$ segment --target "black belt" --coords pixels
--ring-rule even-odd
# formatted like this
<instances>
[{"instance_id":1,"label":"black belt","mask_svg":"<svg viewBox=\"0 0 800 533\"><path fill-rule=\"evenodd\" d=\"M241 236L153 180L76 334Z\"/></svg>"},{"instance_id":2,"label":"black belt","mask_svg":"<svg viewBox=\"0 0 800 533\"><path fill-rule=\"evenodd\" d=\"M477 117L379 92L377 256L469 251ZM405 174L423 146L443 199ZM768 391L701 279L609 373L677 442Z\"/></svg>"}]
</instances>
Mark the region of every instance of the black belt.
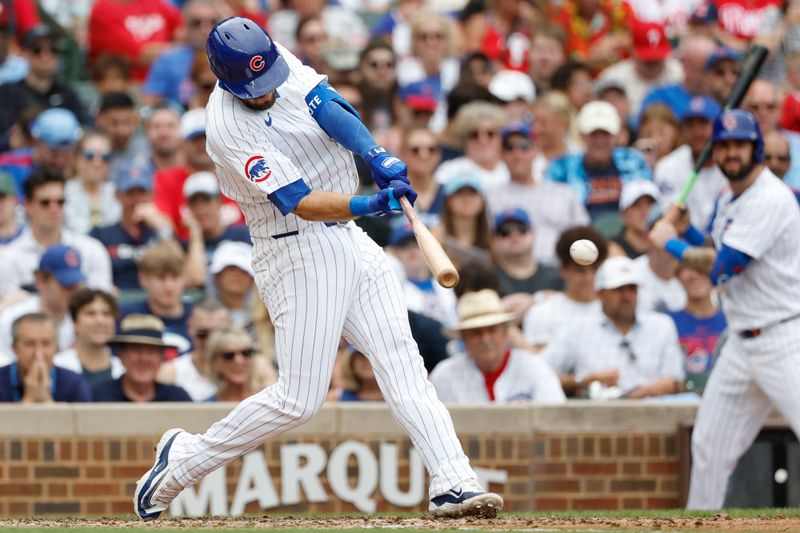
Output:
<instances>
[{"instance_id":1,"label":"black belt","mask_svg":"<svg viewBox=\"0 0 800 533\"><path fill-rule=\"evenodd\" d=\"M743 330L738 332L739 336L746 339L755 338L760 336L767 330L778 325L800 318L800 314L796 314L774 323L760 328L756 328L748 330Z\"/></svg>"},{"instance_id":2,"label":"black belt","mask_svg":"<svg viewBox=\"0 0 800 533\"><path fill-rule=\"evenodd\" d=\"M271 236L272 239L281 239L287 237L288 237L300 234L298 230L288 232L274 235Z\"/></svg>"},{"instance_id":3,"label":"black belt","mask_svg":"<svg viewBox=\"0 0 800 533\"><path fill-rule=\"evenodd\" d=\"M294 236L299 234L299 230L295 230L284 233L273 235L270 237L277 240L287 237ZM340 224L339 222L326 222L324 223L326 227L331 227Z\"/></svg>"}]
</instances>

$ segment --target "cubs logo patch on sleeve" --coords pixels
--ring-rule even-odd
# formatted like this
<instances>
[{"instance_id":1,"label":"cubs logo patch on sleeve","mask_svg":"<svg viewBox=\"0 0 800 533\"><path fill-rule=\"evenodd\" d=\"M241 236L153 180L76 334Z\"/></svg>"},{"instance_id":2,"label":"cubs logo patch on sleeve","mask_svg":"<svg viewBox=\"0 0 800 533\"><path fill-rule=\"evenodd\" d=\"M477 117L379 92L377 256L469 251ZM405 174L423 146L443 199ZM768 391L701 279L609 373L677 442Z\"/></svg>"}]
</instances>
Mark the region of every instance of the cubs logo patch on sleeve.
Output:
<instances>
[{"instance_id":1,"label":"cubs logo patch on sleeve","mask_svg":"<svg viewBox=\"0 0 800 533\"><path fill-rule=\"evenodd\" d=\"M271 175L271 170L268 166L264 157L260 155L250 157L245 165L245 174L250 181L254 183L260 183L268 179Z\"/></svg>"}]
</instances>

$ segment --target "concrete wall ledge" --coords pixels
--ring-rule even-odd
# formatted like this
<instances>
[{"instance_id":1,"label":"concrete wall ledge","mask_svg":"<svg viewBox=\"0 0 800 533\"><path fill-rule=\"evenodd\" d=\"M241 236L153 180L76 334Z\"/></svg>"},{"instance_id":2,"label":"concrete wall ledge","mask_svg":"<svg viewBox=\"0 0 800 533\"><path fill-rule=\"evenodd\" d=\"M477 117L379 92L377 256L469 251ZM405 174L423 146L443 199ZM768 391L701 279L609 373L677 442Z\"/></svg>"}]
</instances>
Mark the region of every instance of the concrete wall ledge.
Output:
<instances>
[{"instance_id":1,"label":"concrete wall ledge","mask_svg":"<svg viewBox=\"0 0 800 533\"><path fill-rule=\"evenodd\" d=\"M506 406L498 405L449 406L458 434L489 434L515 436L539 433L615 433L624 432L671 433L681 426L693 423L698 404L642 401L583 401L575 400L563 405L551 406L531 404ZM0 405L0 437L39 436L110 436L159 435L167 428L180 427L192 432L202 432L233 409L233 404L176 404L123 404L45 405L23 406L11 404ZM402 436L402 431L385 404L344 404L325 404L310 422L291 431L289 436L360 435L367 437ZM781 417L774 413L767 424L777 427L786 426Z\"/></svg>"}]
</instances>

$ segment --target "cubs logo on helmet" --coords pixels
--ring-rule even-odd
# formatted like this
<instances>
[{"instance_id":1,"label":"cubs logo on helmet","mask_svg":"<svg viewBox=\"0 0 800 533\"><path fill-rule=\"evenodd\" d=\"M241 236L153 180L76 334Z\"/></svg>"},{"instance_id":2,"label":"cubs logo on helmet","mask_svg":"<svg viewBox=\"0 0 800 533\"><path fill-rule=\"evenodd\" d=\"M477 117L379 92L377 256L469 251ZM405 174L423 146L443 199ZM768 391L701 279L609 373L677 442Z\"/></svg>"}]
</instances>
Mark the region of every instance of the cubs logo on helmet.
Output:
<instances>
[{"instance_id":1,"label":"cubs logo on helmet","mask_svg":"<svg viewBox=\"0 0 800 533\"><path fill-rule=\"evenodd\" d=\"M737 121L735 116L731 115L727 115L723 117L723 126L725 130L731 131L737 128Z\"/></svg>"},{"instance_id":2,"label":"cubs logo on helmet","mask_svg":"<svg viewBox=\"0 0 800 533\"><path fill-rule=\"evenodd\" d=\"M255 72L260 72L265 66L265 61L261 55L256 55L251 58L250 63L250 68Z\"/></svg>"},{"instance_id":3,"label":"cubs logo on helmet","mask_svg":"<svg viewBox=\"0 0 800 533\"><path fill-rule=\"evenodd\" d=\"M257 155L249 158L245 165L245 174L252 183L260 183L268 179L271 175L271 170L268 166L266 161L263 156Z\"/></svg>"}]
</instances>

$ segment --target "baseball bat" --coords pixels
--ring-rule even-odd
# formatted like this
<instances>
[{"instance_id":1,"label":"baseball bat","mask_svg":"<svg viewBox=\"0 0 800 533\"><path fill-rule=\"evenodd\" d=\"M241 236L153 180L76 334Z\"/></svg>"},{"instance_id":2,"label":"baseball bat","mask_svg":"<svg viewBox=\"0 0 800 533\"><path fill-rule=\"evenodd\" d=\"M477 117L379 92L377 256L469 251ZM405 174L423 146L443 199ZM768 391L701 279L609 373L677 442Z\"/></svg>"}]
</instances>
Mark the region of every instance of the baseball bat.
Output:
<instances>
[{"instance_id":1,"label":"baseball bat","mask_svg":"<svg viewBox=\"0 0 800 533\"><path fill-rule=\"evenodd\" d=\"M725 111L738 107L741 103L752 82L759 72L770 51L765 47L760 45L753 45L749 52L742 71L733 88L724 106ZM681 191L677 201L681 207L685 206L686 201L700 171L708 160L711 154L713 144L710 138L699 155L692 172L688 180Z\"/></svg>"},{"instance_id":2,"label":"baseball bat","mask_svg":"<svg viewBox=\"0 0 800 533\"><path fill-rule=\"evenodd\" d=\"M442 287L451 288L455 286L459 280L459 275L454 265L447 255L438 241L419 218L416 212L409 202L407 198L401 197L399 200L403 210L410 224L427 264L437 281Z\"/></svg>"}]
</instances>

